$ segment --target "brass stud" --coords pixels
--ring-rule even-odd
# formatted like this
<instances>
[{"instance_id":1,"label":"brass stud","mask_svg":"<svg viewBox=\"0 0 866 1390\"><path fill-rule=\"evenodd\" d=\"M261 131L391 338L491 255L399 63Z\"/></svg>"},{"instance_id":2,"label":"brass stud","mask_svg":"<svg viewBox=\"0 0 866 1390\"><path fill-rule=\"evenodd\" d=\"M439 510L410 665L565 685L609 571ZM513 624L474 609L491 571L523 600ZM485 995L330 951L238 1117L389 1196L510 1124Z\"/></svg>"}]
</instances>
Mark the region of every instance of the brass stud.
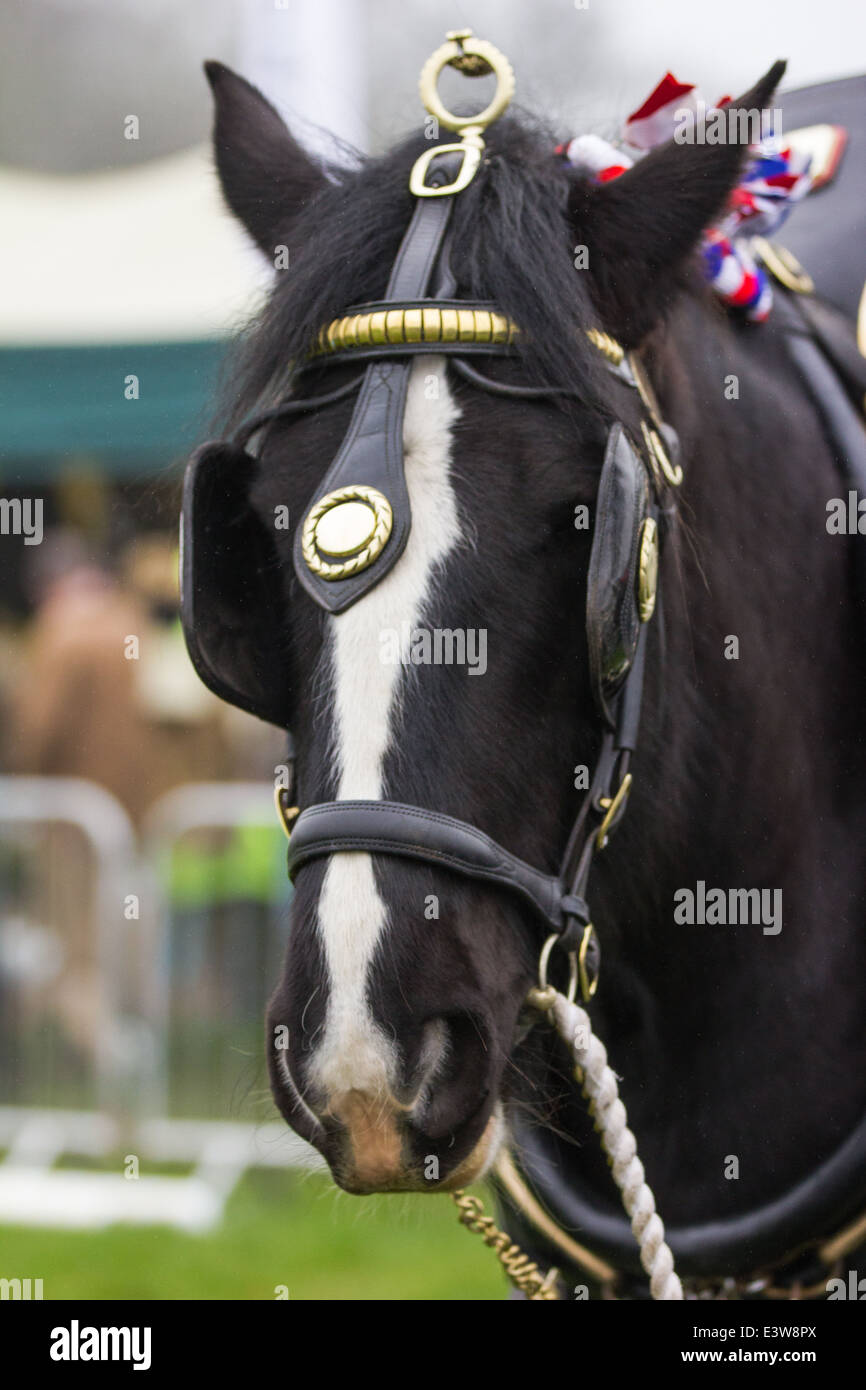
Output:
<instances>
[{"instance_id":1,"label":"brass stud","mask_svg":"<svg viewBox=\"0 0 866 1390\"><path fill-rule=\"evenodd\" d=\"M472 310L457 310L458 322L458 337L460 342L469 342L474 341L475 328L474 327L474 314Z\"/></svg>"},{"instance_id":2,"label":"brass stud","mask_svg":"<svg viewBox=\"0 0 866 1390\"><path fill-rule=\"evenodd\" d=\"M316 546L320 553L337 558L353 555L371 540L376 527L376 516L374 510L364 501L353 498L338 503L324 512L317 522L315 533Z\"/></svg>"},{"instance_id":3,"label":"brass stud","mask_svg":"<svg viewBox=\"0 0 866 1390\"><path fill-rule=\"evenodd\" d=\"M436 342L441 340L441 311L437 308L424 308L422 312L423 330L424 341Z\"/></svg>"},{"instance_id":4,"label":"brass stud","mask_svg":"<svg viewBox=\"0 0 866 1390\"><path fill-rule=\"evenodd\" d=\"M422 325L422 311L419 309L408 309L404 311L404 333L406 342L419 342L423 340Z\"/></svg>"},{"instance_id":5,"label":"brass stud","mask_svg":"<svg viewBox=\"0 0 866 1390\"><path fill-rule=\"evenodd\" d=\"M475 341L480 342L489 342L492 334L491 315L489 311L481 310L476 310L474 313L474 321Z\"/></svg>"},{"instance_id":6,"label":"brass stud","mask_svg":"<svg viewBox=\"0 0 866 1390\"><path fill-rule=\"evenodd\" d=\"M457 310L452 309L442 309L442 324L441 329L443 342L452 342L457 340L459 327Z\"/></svg>"},{"instance_id":7,"label":"brass stud","mask_svg":"<svg viewBox=\"0 0 866 1390\"><path fill-rule=\"evenodd\" d=\"M350 577L369 567L380 555L390 536L393 525L393 512L387 498L376 489L365 485L351 485L327 494L312 507L303 523L301 546L303 558L311 572L330 582ZM325 518L338 509L343 510L343 515L325 524ZM343 557L335 562L324 557L338 554Z\"/></svg>"}]
</instances>

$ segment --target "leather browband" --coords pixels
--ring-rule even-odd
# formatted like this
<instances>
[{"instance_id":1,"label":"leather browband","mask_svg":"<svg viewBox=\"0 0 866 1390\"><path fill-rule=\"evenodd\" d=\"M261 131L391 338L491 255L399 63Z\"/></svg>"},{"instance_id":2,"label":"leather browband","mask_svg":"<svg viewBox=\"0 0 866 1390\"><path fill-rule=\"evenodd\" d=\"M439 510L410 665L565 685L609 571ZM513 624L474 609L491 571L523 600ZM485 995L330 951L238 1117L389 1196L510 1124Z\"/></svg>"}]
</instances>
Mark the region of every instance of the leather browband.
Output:
<instances>
[{"instance_id":1,"label":"leather browband","mask_svg":"<svg viewBox=\"0 0 866 1390\"><path fill-rule=\"evenodd\" d=\"M345 315L323 327L301 368L322 362L410 357L415 354L436 352L452 356L480 355L491 356L515 356L521 331L519 325L498 311L493 302L424 298L412 300L387 300L362 304L354 307ZM610 334L591 327L585 334L613 369L630 385L635 384L622 347ZM549 388L535 388L534 394L556 395L565 393Z\"/></svg>"},{"instance_id":2,"label":"leather browband","mask_svg":"<svg viewBox=\"0 0 866 1390\"><path fill-rule=\"evenodd\" d=\"M488 881L519 894L531 906L547 928L561 934L568 916L588 922L588 909L584 899L569 893L557 877L546 875L508 852L476 827L443 814L427 811L419 807L386 801L341 801L314 805L303 810L294 823L288 847L288 872L291 880L303 864L315 858L348 851L379 852L446 866L468 877Z\"/></svg>"},{"instance_id":3,"label":"leather browband","mask_svg":"<svg viewBox=\"0 0 866 1390\"><path fill-rule=\"evenodd\" d=\"M426 298L396 302L392 299L355 306L345 315L323 328L309 358L332 357L350 353L353 358L382 355L444 350L477 351L492 355L513 353L519 327L490 302Z\"/></svg>"}]
</instances>

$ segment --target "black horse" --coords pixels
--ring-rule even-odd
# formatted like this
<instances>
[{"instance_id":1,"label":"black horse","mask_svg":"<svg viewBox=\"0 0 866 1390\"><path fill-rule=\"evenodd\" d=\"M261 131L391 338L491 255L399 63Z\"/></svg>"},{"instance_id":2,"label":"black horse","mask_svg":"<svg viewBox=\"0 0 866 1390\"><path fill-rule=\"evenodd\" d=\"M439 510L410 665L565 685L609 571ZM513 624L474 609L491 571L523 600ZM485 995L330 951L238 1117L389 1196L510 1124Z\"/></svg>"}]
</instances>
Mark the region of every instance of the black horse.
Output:
<instances>
[{"instance_id":1,"label":"black horse","mask_svg":"<svg viewBox=\"0 0 866 1390\"><path fill-rule=\"evenodd\" d=\"M750 326L723 311L695 268L695 247L736 183L745 152L738 144L662 146L613 183L590 185L553 157L554 136L523 116L493 125L478 175L453 203L451 259L456 298L489 301L521 328L517 353L484 368L494 383L546 388L538 398L480 389L435 352L414 359L402 434L413 527L403 558L361 601L334 617L311 600L292 568L292 539L349 427L354 365L306 358L322 328L356 303L380 300L413 210L408 171L430 143L420 135L355 169L323 170L304 153L265 98L241 78L212 63L217 167L228 204L266 255L285 267L241 358L228 416L231 427L285 395L293 364L308 362L293 393L338 398L314 411L273 418L240 489L270 536L268 659L290 688L300 806L332 799L391 799L463 818L529 863L555 873L599 746L585 623L587 574L599 478L610 423L621 414L619 389L586 330L599 327L638 356L681 447L683 486L666 494L659 611L648 635L641 733L629 813L592 870L593 920L605 954L592 1020L608 1048L654 1192L688 1273L723 1278L777 1265L837 1227L802 1231L795 1212L756 1234L752 1216L812 1181L866 1115L866 1024L860 983L866 973L866 741L863 736L864 643L852 582L852 540L827 532L827 503L844 488L822 418L793 366L781 318ZM338 1184L350 1192L456 1189L488 1171L506 1146L566 1236L539 1233L506 1191L506 1221L536 1256L585 1277L566 1249L575 1239L628 1268L612 1185L560 1045L523 1013L544 936L516 898L447 869L386 854L339 852L309 863L297 877L286 970L268 1009L268 1052L274 1098L288 1123L323 1153ZM700 909L712 890L759 890L751 917L727 923ZM766 109L783 68L778 64L738 105ZM435 655L440 634L465 634L464 663ZM738 1236L709 1248L694 1234L711 1228ZM287 506L292 529L273 528Z\"/></svg>"}]
</instances>

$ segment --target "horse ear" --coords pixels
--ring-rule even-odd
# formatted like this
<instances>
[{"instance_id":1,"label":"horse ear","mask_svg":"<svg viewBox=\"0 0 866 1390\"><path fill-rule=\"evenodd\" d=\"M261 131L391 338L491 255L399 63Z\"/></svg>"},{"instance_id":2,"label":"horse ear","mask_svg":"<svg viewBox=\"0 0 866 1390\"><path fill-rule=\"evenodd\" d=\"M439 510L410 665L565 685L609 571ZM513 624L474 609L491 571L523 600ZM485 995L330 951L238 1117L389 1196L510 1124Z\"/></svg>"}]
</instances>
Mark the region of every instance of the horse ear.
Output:
<instances>
[{"instance_id":1,"label":"horse ear","mask_svg":"<svg viewBox=\"0 0 866 1390\"><path fill-rule=\"evenodd\" d=\"M323 172L293 137L275 109L255 87L221 63L210 60L203 65L214 95L215 111L213 141L218 173L227 204L271 261L276 247L301 208L314 198L326 181Z\"/></svg>"},{"instance_id":2,"label":"horse ear","mask_svg":"<svg viewBox=\"0 0 866 1390\"><path fill-rule=\"evenodd\" d=\"M704 231L719 213L738 181L749 139L740 140L741 126L750 127L751 121L731 122L734 138L723 144L668 142L652 150L627 172L603 184L577 183L570 198L570 211L575 235L587 246L592 295L600 316L600 326L620 339L627 347L635 347L671 305L687 263ZM765 113L787 64L776 62L751 90L723 109Z\"/></svg>"}]
</instances>

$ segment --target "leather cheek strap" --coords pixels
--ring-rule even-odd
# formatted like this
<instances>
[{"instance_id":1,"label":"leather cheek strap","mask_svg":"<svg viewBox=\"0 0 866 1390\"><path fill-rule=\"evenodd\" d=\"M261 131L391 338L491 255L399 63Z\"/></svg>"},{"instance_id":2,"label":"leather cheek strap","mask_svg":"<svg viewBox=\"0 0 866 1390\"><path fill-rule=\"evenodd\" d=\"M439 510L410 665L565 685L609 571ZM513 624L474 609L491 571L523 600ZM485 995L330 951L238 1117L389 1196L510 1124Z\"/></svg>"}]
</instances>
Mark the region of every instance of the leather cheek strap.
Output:
<instances>
[{"instance_id":1,"label":"leather cheek strap","mask_svg":"<svg viewBox=\"0 0 866 1390\"><path fill-rule=\"evenodd\" d=\"M559 878L541 873L468 823L417 807L388 801L342 801L312 805L302 812L292 827L288 851L288 873L292 881L302 865L316 858L349 851L391 854L450 868L470 878L491 882L520 896L532 908L548 930L562 932L566 915L589 918L585 901L567 893Z\"/></svg>"}]
</instances>

